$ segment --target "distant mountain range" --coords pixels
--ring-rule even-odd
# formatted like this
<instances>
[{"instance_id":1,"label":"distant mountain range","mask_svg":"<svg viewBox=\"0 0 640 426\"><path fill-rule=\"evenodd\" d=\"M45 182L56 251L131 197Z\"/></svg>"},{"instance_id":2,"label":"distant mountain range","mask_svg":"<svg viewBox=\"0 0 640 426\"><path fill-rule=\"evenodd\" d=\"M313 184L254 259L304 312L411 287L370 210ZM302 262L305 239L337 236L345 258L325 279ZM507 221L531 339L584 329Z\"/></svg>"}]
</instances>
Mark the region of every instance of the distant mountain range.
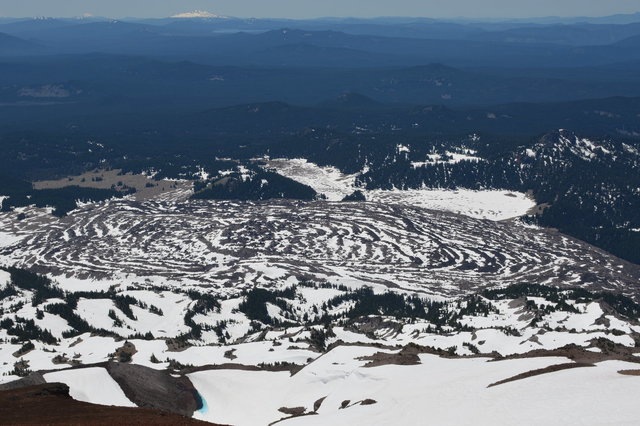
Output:
<instances>
[{"instance_id":1,"label":"distant mountain range","mask_svg":"<svg viewBox=\"0 0 640 426\"><path fill-rule=\"evenodd\" d=\"M22 55L29 54L40 53L41 47L36 44L4 33L0 33L0 55Z\"/></svg>"},{"instance_id":2,"label":"distant mountain range","mask_svg":"<svg viewBox=\"0 0 640 426\"><path fill-rule=\"evenodd\" d=\"M0 103L4 106L3 115L24 114L26 120L33 121L34 117L21 102L29 101L35 105L56 102L58 107L47 114L50 119L55 112L63 114L85 113L97 107L104 114L106 108L115 112L165 109L197 111L240 104L277 101L306 106L316 106L349 94L359 94L388 107L405 107L415 105L442 105L448 107L477 107L513 103L561 102L622 96L640 96L640 61L603 67L537 68L515 70L507 68L466 69L437 64L403 67L379 67L376 58L390 60L388 56L345 49L338 49L301 45L285 45L254 54L273 66L214 66L185 61L168 61L161 58L96 54L48 56L5 59L0 68ZM312 51L315 68L310 65L303 68L296 66ZM68 96L58 97L59 91L43 90L54 87L62 89ZM346 63L362 66L358 68L339 68ZM349 105L355 98L343 98Z\"/></svg>"},{"instance_id":3,"label":"distant mountain range","mask_svg":"<svg viewBox=\"0 0 640 426\"><path fill-rule=\"evenodd\" d=\"M171 18L194 19L227 19L227 17L218 15L206 11L196 10L195 11L179 13L171 16Z\"/></svg>"},{"instance_id":4,"label":"distant mountain range","mask_svg":"<svg viewBox=\"0 0 640 426\"><path fill-rule=\"evenodd\" d=\"M440 18L418 17L405 17L401 16L393 17L362 18L348 17L328 17L312 19L295 19L254 18L222 16L212 12L202 10L180 12L166 18L155 18L131 17L126 20L138 22L143 21L165 21L169 19L185 19L204 20L214 18L224 18L239 21L251 21L258 22L281 21L298 22L302 23L325 22L356 24L365 22L392 25L411 23L453 23L483 25L500 24L570 24L581 23L604 24L616 24L616 25L640 22L640 12L593 17L587 16L549 16L522 18ZM80 19L103 20L110 20L114 18L85 15L80 17L59 18L39 17L34 18L26 17L22 18L16 17L0 17L0 23L30 20L48 20L55 19L76 20Z\"/></svg>"},{"instance_id":5,"label":"distant mountain range","mask_svg":"<svg viewBox=\"0 0 640 426\"><path fill-rule=\"evenodd\" d=\"M445 23L400 26L371 24L351 26L344 24L317 23L304 29L294 27L300 23L277 21L266 23L214 19L206 20L175 19L152 24L146 22L63 20L34 20L0 24L0 31L43 47L37 51L23 50L16 53L69 54L102 53L157 57L219 65L285 67L344 67L351 68L413 66L437 62L460 67L480 66L521 67L540 67L595 66L640 60L640 23L622 26L581 24L565 26L492 27L488 30L475 26Z\"/></svg>"}]
</instances>

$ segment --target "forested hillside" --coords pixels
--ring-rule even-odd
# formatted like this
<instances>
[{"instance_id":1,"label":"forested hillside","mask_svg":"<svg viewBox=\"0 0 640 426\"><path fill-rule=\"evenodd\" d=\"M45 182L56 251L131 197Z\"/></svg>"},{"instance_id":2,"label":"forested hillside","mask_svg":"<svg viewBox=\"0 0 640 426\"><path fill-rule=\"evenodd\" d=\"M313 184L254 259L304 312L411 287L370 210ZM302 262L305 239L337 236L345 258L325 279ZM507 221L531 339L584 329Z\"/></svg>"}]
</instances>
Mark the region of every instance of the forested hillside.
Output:
<instances>
[{"instance_id":1,"label":"forested hillside","mask_svg":"<svg viewBox=\"0 0 640 426\"><path fill-rule=\"evenodd\" d=\"M393 187L403 189L427 187L436 188L469 188L473 189L504 188L520 191L531 191L537 202L542 205L536 215L529 216L528 220L541 225L559 229L567 234L577 237L636 263L640 262L640 168L640 154L638 141L609 139L594 141L579 137L568 130L544 135L538 142L483 159L457 162L439 161L416 163L414 154L395 155L388 162L370 170L357 178L363 187L389 189Z\"/></svg>"}]
</instances>

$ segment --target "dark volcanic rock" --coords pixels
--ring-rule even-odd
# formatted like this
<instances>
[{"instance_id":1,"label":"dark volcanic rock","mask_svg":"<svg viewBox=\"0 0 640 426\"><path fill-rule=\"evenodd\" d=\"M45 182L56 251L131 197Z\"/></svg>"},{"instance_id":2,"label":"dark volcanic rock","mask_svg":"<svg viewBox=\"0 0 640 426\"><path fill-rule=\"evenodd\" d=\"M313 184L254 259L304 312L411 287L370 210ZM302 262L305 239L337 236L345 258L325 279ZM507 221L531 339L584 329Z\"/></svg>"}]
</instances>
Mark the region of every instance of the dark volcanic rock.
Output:
<instances>
[{"instance_id":1,"label":"dark volcanic rock","mask_svg":"<svg viewBox=\"0 0 640 426\"><path fill-rule=\"evenodd\" d=\"M188 416L192 416L201 403L197 392L187 377L174 378L165 371L160 371L139 365L110 362L105 366L111 376L120 386L130 400L141 407L155 408Z\"/></svg>"},{"instance_id":2,"label":"dark volcanic rock","mask_svg":"<svg viewBox=\"0 0 640 426\"><path fill-rule=\"evenodd\" d=\"M11 390L23 388L38 385L45 384L46 382L43 376L40 372L32 372L29 376L22 378L18 380L3 384L0 384L0 391Z\"/></svg>"}]
</instances>

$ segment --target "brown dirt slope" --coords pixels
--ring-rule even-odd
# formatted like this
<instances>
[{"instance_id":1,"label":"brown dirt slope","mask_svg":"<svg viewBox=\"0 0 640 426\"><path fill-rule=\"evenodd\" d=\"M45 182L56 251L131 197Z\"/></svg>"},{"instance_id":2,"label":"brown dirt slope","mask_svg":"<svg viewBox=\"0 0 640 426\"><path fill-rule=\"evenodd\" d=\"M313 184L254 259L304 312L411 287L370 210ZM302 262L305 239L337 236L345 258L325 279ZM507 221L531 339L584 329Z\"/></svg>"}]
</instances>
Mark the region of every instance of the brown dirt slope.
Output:
<instances>
[{"instance_id":1,"label":"brown dirt slope","mask_svg":"<svg viewBox=\"0 0 640 426\"><path fill-rule=\"evenodd\" d=\"M8 425L53 425L58 424L63 425L212 425L209 423L198 421L190 418L153 409L104 406L87 403L74 400L69 396L69 387L59 383L49 383L40 385L9 390L0 392L0 423Z\"/></svg>"},{"instance_id":2,"label":"brown dirt slope","mask_svg":"<svg viewBox=\"0 0 640 426\"><path fill-rule=\"evenodd\" d=\"M640 370L622 370L618 371L619 374L631 376L640 376Z\"/></svg>"},{"instance_id":3,"label":"brown dirt slope","mask_svg":"<svg viewBox=\"0 0 640 426\"><path fill-rule=\"evenodd\" d=\"M511 382L528 378L544 374L547 374L569 369L575 368L588 367L594 367L594 364L582 363L570 362L572 363L567 363L552 365L544 368L533 370L523 373L517 375L488 385L488 387L492 387Z\"/></svg>"}]
</instances>

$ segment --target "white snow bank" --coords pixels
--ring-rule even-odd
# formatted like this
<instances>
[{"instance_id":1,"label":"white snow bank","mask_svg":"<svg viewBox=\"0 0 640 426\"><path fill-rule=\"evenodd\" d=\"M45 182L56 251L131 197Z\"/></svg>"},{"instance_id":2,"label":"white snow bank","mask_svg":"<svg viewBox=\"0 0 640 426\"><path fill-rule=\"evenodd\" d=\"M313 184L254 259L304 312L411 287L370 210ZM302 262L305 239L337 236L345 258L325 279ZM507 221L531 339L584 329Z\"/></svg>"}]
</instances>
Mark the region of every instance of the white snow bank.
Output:
<instances>
[{"instance_id":1,"label":"white snow bank","mask_svg":"<svg viewBox=\"0 0 640 426\"><path fill-rule=\"evenodd\" d=\"M453 190L435 189L403 190L374 190L370 191L355 187L355 181L357 174L347 175L343 174L334 167L322 167L303 159L274 159L267 162L267 167L274 169L280 174L311 187L317 192L325 195L329 201L338 201L358 190L364 192L368 201L392 204L406 205L430 209L451 212L477 218L499 221L525 215L531 208L535 206L535 202L523 193L504 190L483 190L477 191L466 189Z\"/></svg>"},{"instance_id":2,"label":"white snow bank","mask_svg":"<svg viewBox=\"0 0 640 426\"><path fill-rule=\"evenodd\" d=\"M336 409L335 405L348 395L349 385L339 395L330 395L324 402L317 416L306 416L286 421L291 425L335 425L371 424L382 425L417 424L459 425L467 424L481 425L628 425L637 424L638 407L636 396L640 388L640 379L619 375L616 370L630 368L633 364L616 361L602 362L595 367L571 369L537 376L487 388L487 380L509 377L507 372L486 374L496 363L477 364L472 361L457 360L450 364L437 360L442 369L425 368L418 372L419 368L392 366L381 368L388 371L385 376L393 371L397 374L392 378L351 395L353 401L366 394L378 402L374 405L364 406L356 405L346 409ZM456 364L463 364L461 370L457 372Z\"/></svg>"},{"instance_id":3,"label":"white snow bank","mask_svg":"<svg viewBox=\"0 0 640 426\"><path fill-rule=\"evenodd\" d=\"M211 421L213 419L221 424L250 425L265 425L276 419L285 416L277 411L279 407L274 407L274 394L284 388L290 377L289 372L255 372L236 370L218 370L192 374L188 376L194 386L207 402L208 406L208 411L204 413L195 413L194 418Z\"/></svg>"},{"instance_id":4,"label":"white snow bank","mask_svg":"<svg viewBox=\"0 0 640 426\"><path fill-rule=\"evenodd\" d=\"M343 347L325 354L293 376L283 373L224 370L198 372L188 376L209 404L209 412L196 414L197 418L215 422L242 425L264 425L288 416L277 410L282 407L305 407L309 413L320 398L326 397L316 414L287 420L288 425L393 425L408 424L473 425L516 424L521 425L636 424L639 411L636 397L640 389L639 378L617 374L618 370L634 368L635 364L616 361L601 362L595 367L576 368L538 375L492 387L488 385L528 371L568 362L565 358L535 358L490 362L485 359L446 359L431 355L420 355L421 364L408 366L390 365L368 368L356 358L379 351L374 348ZM375 400L372 405L358 405L364 399ZM340 408L346 400L350 401L348 408Z\"/></svg>"},{"instance_id":5,"label":"white snow bank","mask_svg":"<svg viewBox=\"0 0 640 426\"><path fill-rule=\"evenodd\" d=\"M304 159L272 159L267 164L267 168L276 169L277 173L311 187L317 192L325 195L329 201L340 201L346 196L351 194L356 190L355 181L356 175L345 175L336 168L331 166L321 167Z\"/></svg>"},{"instance_id":6,"label":"white snow bank","mask_svg":"<svg viewBox=\"0 0 640 426\"><path fill-rule=\"evenodd\" d=\"M0 247L3 247L12 245L16 243L21 240L22 240L23 237L19 236L9 233L0 231Z\"/></svg>"},{"instance_id":7,"label":"white snow bank","mask_svg":"<svg viewBox=\"0 0 640 426\"><path fill-rule=\"evenodd\" d=\"M4 289L11 281L11 277L10 273L6 271L0 270L0 290Z\"/></svg>"},{"instance_id":8,"label":"white snow bank","mask_svg":"<svg viewBox=\"0 0 640 426\"><path fill-rule=\"evenodd\" d=\"M504 220L525 215L531 208L535 206L535 202L523 193L504 190L483 190L477 191L466 189L451 190L435 189L422 189L418 190L394 190L390 191L376 190L366 192L367 199L371 201L392 204L402 204L429 209L451 212L477 218L497 221Z\"/></svg>"},{"instance_id":9,"label":"white snow bank","mask_svg":"<svg viewBox=\"0 0 640 426\"><path fill-rule=\"evenodd\" d=\"M91 368L69 370L45 374L44 377L47 382L59 382L67 384L70 389L70 395L77 400L97 404L130 407L136 407L136 405L127 398L122 390L119 386L111 377L104 368L95 367Z\"/></svg>"}]
</instances>

